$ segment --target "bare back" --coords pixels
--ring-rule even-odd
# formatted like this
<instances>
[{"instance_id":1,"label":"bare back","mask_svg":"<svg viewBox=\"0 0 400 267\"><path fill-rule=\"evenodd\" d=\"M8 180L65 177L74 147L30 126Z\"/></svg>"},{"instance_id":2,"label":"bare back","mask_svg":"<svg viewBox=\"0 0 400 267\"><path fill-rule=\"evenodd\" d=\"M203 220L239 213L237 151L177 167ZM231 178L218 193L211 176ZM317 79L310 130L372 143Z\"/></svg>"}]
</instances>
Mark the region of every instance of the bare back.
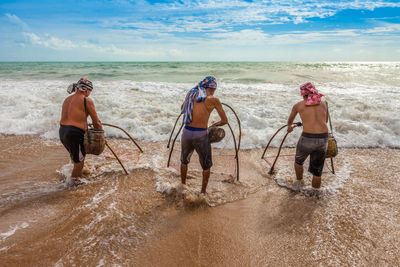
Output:
<instances>
[{"instance_id":1,"label":"bare back","mask_svg":"<svg viewBox=\"0 0 400 267\"><path fill-rule=\"evenodd\" d=\"M293 108L295 110L299 113L303 124L303 131L309 133L328 133L327 120L327 108L325 102L322 102L318 105L310 106L306 106L304 100L297 103Z\"/></svg>"},{"instance_id":2,"label":"bare back","mask_svg":"<svg viewBox=\"0 0 400 267\"><path fill-rule=\"evenodd\" d=\"M221 118L222 121L227 121L227 119L226 115L218 98L210 95L209 94L204 101L198 102L194 101L193 108L193 117L191 123L188 124L188 126L199 128L208 128L208 122L211 112L215 109L217 109L218 113Z\"/></svg>"},{"instance_id":3,"label":"bare back","mask_svg":"<svg viewBox=\"0 0 400 267\"><path fill-rule=\"evenodd\" d=\"M84 95L79 93L75 93L65 99L62 107L62 111L60 123L62 125L67 125L74 126L83 130L87 129L86 128L86 120L87 118L84 107ZM96 129L101 129L102 127L95 110L93 101L87 97L87 107L88 113L92 119L93 124Z\"/></svg>"}]
</instances>

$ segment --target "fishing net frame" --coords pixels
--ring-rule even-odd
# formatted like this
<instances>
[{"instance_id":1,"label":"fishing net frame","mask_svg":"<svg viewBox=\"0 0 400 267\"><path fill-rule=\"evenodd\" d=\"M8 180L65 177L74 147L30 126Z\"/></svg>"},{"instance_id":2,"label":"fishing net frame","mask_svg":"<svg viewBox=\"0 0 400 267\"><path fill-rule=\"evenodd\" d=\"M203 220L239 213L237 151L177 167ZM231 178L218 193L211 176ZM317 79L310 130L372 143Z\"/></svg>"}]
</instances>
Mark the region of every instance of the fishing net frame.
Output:
<instances>
[{"instance_id":1,"label":"fishing net frame","mask_svg":"<svg viewBox=\"0 0 400 267\"><path fill-rule=\"evenodd\" d=\"M289 132L286 133L283 138L281 142L279 147L278 152L273 163L267 160L269 159L267 158L272 158L275 156L269 156L265 157L265 155L272 141L280 131L286 127L288 126L286 125L281 126L270 139L267 144L261 157L270 167L268 174L273 175L275 170L275 166L280 155L281 150L285 140ZM333 174L335 174L333 159L334 158L330 157L332 170L330 169L326 161L325 161L324 165L326 165L328 170ZM296 127L301 127L302 123L300 122L296 122L298 123L292 123L296 125ZM294 155L281 155L284 156L296 156Z\"/></svg>"}]
</instances>

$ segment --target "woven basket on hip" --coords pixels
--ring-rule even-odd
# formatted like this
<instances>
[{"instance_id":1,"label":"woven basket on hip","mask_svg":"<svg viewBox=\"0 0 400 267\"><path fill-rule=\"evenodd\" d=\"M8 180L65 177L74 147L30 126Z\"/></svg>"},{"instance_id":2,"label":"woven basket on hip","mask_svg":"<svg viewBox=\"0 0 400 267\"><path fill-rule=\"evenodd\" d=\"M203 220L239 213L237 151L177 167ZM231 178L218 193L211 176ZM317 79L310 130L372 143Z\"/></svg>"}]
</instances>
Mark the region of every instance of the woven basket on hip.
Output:
<instances>
[{"instance_id":1,"label":"woven basket on hip","mask_svg":"<svg viewBox=\"0 0 400 267\"><path fill-rule=\"evenodd\" d=\"M325 157L327 158L331 158L335 157L338 153L338 149L336 140L334 136L333 137L333 132L331 120L328 107L328 103L326 101L328 118L330 126L330 132L328 135L328 145L327 152Z\"/></svg>"}]
</instances>

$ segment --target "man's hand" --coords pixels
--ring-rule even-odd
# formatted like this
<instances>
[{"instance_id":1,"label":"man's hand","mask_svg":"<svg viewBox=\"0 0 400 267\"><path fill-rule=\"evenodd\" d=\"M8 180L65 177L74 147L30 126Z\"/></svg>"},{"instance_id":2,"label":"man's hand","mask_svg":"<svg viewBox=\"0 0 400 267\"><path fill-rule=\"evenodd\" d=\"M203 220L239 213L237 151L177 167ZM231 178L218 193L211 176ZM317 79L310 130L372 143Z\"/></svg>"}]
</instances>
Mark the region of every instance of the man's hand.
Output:
<instances>
[{"instance_id":1,"label":"man's hand","mask_svg":"<svg viewBox=\"0 0 400 267\"><path fill-rule=\"evenodd\" d=\"M289 133L293 131L293 130L296 126L296 124L290 124L289 126L288 124L287 131Z\"/></svg>"},{"instance_id":2,"label":"man's hand","mask_svg":"<svg viewBox=\"0 0 400 267\"><path fill-rule=\"evenodd\" d=\"M226 124L227 123L223 123L220 121L218 122L216 122L209 126L208 128L211 128L221 126Z\"/></svg>"},{"instance_id":3,"label":"man's hand","mask_svg":"<svg viewBox=\"0 0 400 267\"><path fill-rule=\"evenodd\" d=\"M296 127L296 124L293 124L293 122L298 112L296 108L296 105L294 105L288 119L287 125L288 125L287 131L288 133L292 132L294 127Z\"/></svg>"}]
</instances>

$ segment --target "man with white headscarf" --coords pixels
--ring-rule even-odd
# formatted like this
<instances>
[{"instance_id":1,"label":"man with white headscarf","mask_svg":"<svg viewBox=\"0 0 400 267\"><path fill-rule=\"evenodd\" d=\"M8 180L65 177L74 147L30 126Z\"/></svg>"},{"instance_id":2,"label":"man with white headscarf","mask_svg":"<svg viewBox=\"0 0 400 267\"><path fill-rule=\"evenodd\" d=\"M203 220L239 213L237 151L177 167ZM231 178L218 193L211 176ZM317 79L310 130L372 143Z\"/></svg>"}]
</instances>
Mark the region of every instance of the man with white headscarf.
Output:
<instances>
[{"instance_id":1,"label":"man with white headscarf","mask_svg":"<svg viewBox=\"0 0 400 267\"><path fill-rule=\"evenodd\" d=\"M82 176L82 171L86 154L83 143L87 120L87 116L90 115L94 128L100 130L102 126L95 109L94 102L88 97L93 89L92 83L86 78L81 78L78 82L70 85L66 91L70 94L74 92L76 93L67 97L64 101L62 108L59 133L60 139L66 149L67 149L74 164L74 167L71 175L74 179ZM86 98L86 102L87 114L85 111L85 106L84 102ZM74 184L78 180L73 180Z\"/></svg>"}]
</instances>

